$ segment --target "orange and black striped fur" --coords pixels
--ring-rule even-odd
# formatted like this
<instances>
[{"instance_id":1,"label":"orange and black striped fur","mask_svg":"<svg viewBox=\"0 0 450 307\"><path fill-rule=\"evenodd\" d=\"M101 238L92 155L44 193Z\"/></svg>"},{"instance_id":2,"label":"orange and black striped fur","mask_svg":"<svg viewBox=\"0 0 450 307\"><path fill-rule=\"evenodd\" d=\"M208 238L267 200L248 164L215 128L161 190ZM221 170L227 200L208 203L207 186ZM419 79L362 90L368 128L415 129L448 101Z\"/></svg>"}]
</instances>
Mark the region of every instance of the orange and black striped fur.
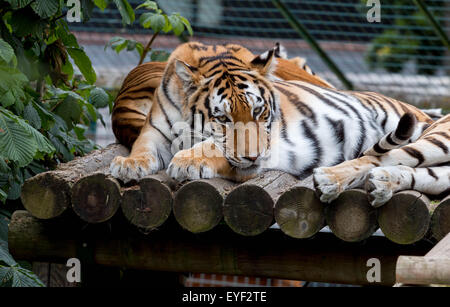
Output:
<instances>
[{"instance_id":1,"label":"orange and black striped fur","mask_svg":"<svg viewBox=\"0 0 450 307\"><path fill-rule=\"evenodd\" d=\"M280 69L284 60L276 57L276 48L257 57L243 47L238 45L208 46L197 43L186 43L177 48L169 58L158 87L148 99L150 107L146 118L134 143L129 157L116 157L111 165L111 174L125 181L138 179L167 167L167 173L178 180L219 177L240 181L250 178L265 169L278 169L303 177L309 175L316 167L324 173L333 172L323 168L357 158L388 134L395 130L402 116L407 113L414 117L419 128L433 121L424 113L412 106L376 93L364 92L339 91L309 75L307 80L295 81L283 77L287 70ZM322 173L318 172L315 178L320 191ZM120 140L121 129L118 125L114 131ZM127 89L121 93L126 96Z\"/></svg>"},{"instance_id":2,"label":"orange and black striped fur","mask_svg":"<svg viewBox=\"0 0 450 307\"><path fill-rule=\"evenodd\" d=\"M119 142L130 148L138 136L152 104L155 91L160 84L167 62L149 62L140 65L135 68L127 75L119 92L116 98L112 114L112 125L114 133ZM283 47L277 44L275 50L275 55L278 60L275 71L275 75L283 80L299 80L326 87L334 88L331 84L314 74L304 58L296 57L289 60L283 51Z\"/></svg>"}]
</instances>

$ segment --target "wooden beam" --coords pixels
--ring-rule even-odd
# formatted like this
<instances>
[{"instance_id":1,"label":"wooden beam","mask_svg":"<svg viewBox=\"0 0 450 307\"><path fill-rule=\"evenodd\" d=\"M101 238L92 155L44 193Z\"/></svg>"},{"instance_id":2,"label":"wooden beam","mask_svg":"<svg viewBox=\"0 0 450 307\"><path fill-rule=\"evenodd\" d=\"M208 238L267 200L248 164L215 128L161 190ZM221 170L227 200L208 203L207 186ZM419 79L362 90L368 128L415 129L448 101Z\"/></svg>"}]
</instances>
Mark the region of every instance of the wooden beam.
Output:
<instances>
[{"instance_id":1,"label":"wooden beam","mask_svg":"<svg viewBox=\"0 0 450 307\"><path fill-rule=\"evenodd\" d=\"M356 242L364 240L371 236L375 232L378 227L377 220L377 210L370 205L365 191L357 189L353 189L342 192L338 198L325 208L326 222L335 235L342 240L349 242Z\"/></svg>"},{"instance_id":2,"label":"wooden beam","mask_svg":"<svg viewBox=\"0 0 450 307\"><path fill-rule=\"evenodd\" d=\"M416 191L403 191L397 193L383 206L379 208L378 217L378 222L381 229L385 236L389 238L390 240L399 244L412 244L424 238L428 231L430 222L430 200L424 195Z\"/></svg>"},{"instance_id":3,"label":"wooden beam","mask_svg":"<svg viewBox=\"0 0 450 307\"><path fill-rule=\"evenodd\" d=\"M314 190L312 176L310 176L304 180L299 181L282 194L281 195L276 202L274 210L274 217L281 230L288 236L296 238L308 238L314 235L325 226L325 215L324 204L321 203Z\"/></svg>"},{"instance_id":4,"label":"wooden beam","mask_svg":"<svg viewBox=\"0 0 450 307\"><path fill-rule=\"evenodd\" d=\"M126 219L133 225L141 229L150 230L161 226L168 218L172 210L173 198L172 193L177 187L177 182L171 178L163 171L146 177L139 181L138 185L130 187L126 187L122 189L123 194L122 198L121 207L123 213Z\"/></svg>"},{"instance_id":5,"label":"wooden beam","mask_svg":"<svg viewBox=\"0 0 450 307\"><path fill-rule=\"evenodd\" d=\"M398 258L396 268L396 280L398 286L405 285L420 285L437 284L450 285L450 234L446 234L448 235L443 239L423 257L401 256Z\"/></svg>"},{"instance_id":6,"label":"wooden beam","mask_svg":"<svg viewBox=\"0 0 450 307\"><path fill-rule=\"evenodd\" d=\"M173 210L175 218L180 225L185 229L191 232L196 233L204 232L212 229L223 219L223 206L224 198L233 188L237 184L220 178L214 178L212 179L198 180L190 182L182 186L176 193L174 200L174 206Z\"/></svg>"},{"instance_id":7,"label":"wooden beam","mask_svg":"<svg viewBox=\"0 0 450 307\"><path fill-rule=\"evenodd\" d=\"M118 155L128 156L128 149L119 144L112 144L103 149L96 150L85 156L77 158L67 163L60 164L55 170L42 173L30 178L26 180L22 188L21 199L24 206L28 211L36 217L43 219L50 219L61 215L66 209L71 207L71 190L75 182L84 177L97 171L108 167L114 157Z\"/></svg>"},{"instance_id":8,"label":"wooden beam","mask_svg":"<svg viewBox=\"0 0 450 307\"><path fill-rule=\"evenodd\" d=\"M449 195L439 203L437 207L434 210L431 219L431 232L433 237L438 241L445 237L450 231L450 195Z\"/></svg>"},{"instance_id":9,"label":"wooden beam","mask_svg":"<svg viewBox=\"0 0 450 307\"><path fill-rule=\"evenodd\" d=\"M253 237L246 237L235 234L225 227L216 227L213 231L194 235L185 231L167 231L153 232L146 236L131 228L122 228L115 232L113 228L104 232L97 231L86 235L78 228L61 223L53 226L52 221L44 221L35 218L25 211L17 211L13 215L9 228L9 248L12 255L18 260L63 262L72 257L79 257L78 251L85 241L90 248L94 263L107 266L178 272L194 272L267 277L350 284L374 284L368 282L366 276L371 267L366 264L370 258L379 258L381 265L381 285L392 285L395 280L395 261L400 254L423 255L430 246L428 242L421 242L411 246L396 245L383 237L369 237L364 245L343 242L329 233L318 233L314 239L300 240L289 238L277 230L270 230L259 236ZM90 227L102 227L101 223Z\"/></svg>"}]
</instances>

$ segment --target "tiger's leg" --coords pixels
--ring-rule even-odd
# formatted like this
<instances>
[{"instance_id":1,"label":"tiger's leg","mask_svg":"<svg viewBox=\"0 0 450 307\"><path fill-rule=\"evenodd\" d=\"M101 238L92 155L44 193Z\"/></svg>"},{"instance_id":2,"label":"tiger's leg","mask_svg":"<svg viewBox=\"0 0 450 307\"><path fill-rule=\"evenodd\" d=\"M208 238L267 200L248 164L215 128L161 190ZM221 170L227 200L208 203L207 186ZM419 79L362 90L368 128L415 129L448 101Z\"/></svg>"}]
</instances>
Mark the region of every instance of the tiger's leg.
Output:
<instances>
[{"instance_id":1,"label":"tiger's leg","mask_svg":"<svg viewBox=\"0 0 450 307\"><path fill-rule=\"evenodd\" d=\"M126 182L133 180L138 180L148 175L153 174L162 169L168 164L172 156L170 149L170 142L162 135L163 134L147 122L141 131L138 137L134 143L130 155L127 157L115 157L110 166L111 173L114 177L119 178Z\"/></svg>"},{"instance_id":2,"label":"tiger's leg","mask_svg":"<svg viewBox=\"0 0 450 307\"><path fill-rule=\"evenodd\" d=\"M415 142L396 149L391 150L379 156L364 156L360 158L344 162L338 165L331 167L322 167L314 170L314 180L316 189L319 193L322 201L329 202L333 200L343 191L347 189L359 186L364 182L367 173L374 167L403 165L411 167L424 167L448 163L450 160L449 150L450 152L450 117L441 120L435 123Z\"/></svg>"},{"instance_id":3,"label":"tiger's leg","mask_svg":"<svg viewBox=\"0 0 450 307\"><path fill-rule=\"evenodd\" d=\"M188 179L204 179L208 178L219 177L237 181L242 181L251 178L237 172L236 168L233 168L223 154L223 152L216 146L212 140L206 140L196 144L191 148L179 151L175 154L170 163L167 170L168 175L180 181Z\"/></svg>"},{"instance_id":4,"label":"tiger's leg","mask_svg":"<svg viewBox=\"0 0 450 307\"><path fill-rule=\"evenodd\" d=\"M369 201L373 207L378 207L386 203L392 196L395 192L408 189L415 190L426 194L437 195L445 192L450 189L450 166L442 166L423 168L414 168L406 166L388 166L386 167L378 167L371 170L368 174L365 188L368 193Z\"/></svg>"}]
</instances>

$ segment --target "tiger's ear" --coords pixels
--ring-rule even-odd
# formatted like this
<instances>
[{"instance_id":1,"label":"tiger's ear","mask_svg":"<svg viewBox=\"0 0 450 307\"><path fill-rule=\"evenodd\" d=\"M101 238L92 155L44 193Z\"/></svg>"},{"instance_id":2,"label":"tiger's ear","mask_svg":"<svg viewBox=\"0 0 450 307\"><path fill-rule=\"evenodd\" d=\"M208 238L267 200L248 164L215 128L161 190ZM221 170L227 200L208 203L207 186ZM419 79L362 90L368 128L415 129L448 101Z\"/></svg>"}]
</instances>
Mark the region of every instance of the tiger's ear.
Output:
<instances>
[{"instance_id":1,"label":"tiger's ear","mask_svg":"<svg viewBox=\"0 0 450 307\"><path fill-rule=\"evenodd\" d=\"M275 48L258 55L251 62L252 67L257 71L263 76L267 76L267 77L273 74L276 68L277 61L275 57Z\"/></svg>"},{"instance_id":2,"label":"tiger's ear","mask_svg":"<svg viewBox=\"0 0 450 307\"><path fill-rule=\"evenodd\" d=\"M175 62L175 71L178 77L183 81L187 83L191 83L199 81L199 77L197 73L197 69L183 61L176 59Z\"/></svg>"}]
</instances>

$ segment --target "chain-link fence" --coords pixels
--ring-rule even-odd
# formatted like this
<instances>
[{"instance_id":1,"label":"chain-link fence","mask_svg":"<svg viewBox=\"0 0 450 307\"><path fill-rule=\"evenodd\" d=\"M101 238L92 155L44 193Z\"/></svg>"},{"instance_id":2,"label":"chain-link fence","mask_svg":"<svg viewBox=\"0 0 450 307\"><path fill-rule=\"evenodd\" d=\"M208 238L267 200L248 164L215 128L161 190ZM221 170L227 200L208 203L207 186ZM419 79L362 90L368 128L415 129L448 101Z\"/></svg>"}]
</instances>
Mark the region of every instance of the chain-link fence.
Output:
<instances>
[{"instance_id":1,"label":"chain-link fence","mask_svg":"<svg viewBox=\"0 0 450 307\"><path fill-rule=\"evenodd\" d=\"M376 91L424 107L443 107L450 110L450 52L423 13L412 0L373 1L365 0L280 0L326 54L354 89ZM339 88L346 86L306 39L295 30L271 0L165 0L156 2L167 13L178 12L190 20L194 29L194 37L187 37L191 40L198 40L208 44L231 42L242 44L254 52L261 52L273 47L276 41L285 46L290 57L299 56L304 57L315 72ZM131 26L123 27L118 10L112 7L103 11L96 9L88 22L69 24L92 60L98 75L98 83L111 88L118 87L127 73L139 62L139 55L135 52L123 52L118 55L112 50L103 48L111 37L119 35L146 43L153 34L139 25L138 19L143 11L136 11L136 22ZM450 37L450 0L426 0L427 7L446 35ZM170 51L181 42L178 38L168 35L159 35L153 47ZM369 22L367 17L369 10L380 1L380 22ZM143 1L139 0L128 0L134 8Z\"/></svg>"}]
</instances>

